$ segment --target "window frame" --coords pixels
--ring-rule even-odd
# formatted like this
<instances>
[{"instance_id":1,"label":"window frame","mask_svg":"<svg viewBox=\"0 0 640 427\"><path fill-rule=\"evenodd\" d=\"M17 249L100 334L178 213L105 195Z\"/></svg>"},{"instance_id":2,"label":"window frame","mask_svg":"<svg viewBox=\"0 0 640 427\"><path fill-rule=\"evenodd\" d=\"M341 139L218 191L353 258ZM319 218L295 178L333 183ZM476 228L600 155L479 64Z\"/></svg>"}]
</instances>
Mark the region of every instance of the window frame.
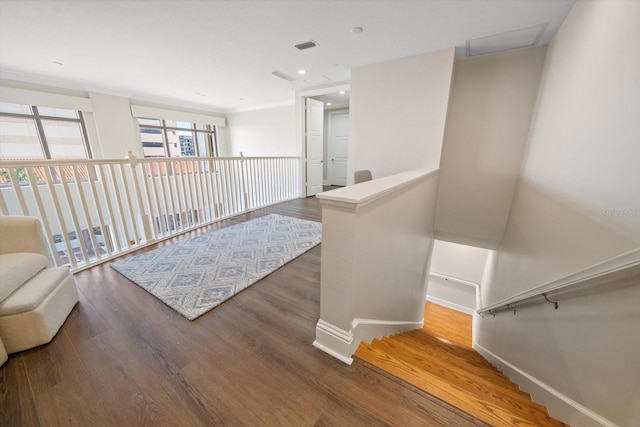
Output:
<instances>
[{"instance_id":1,"label":"window frame","mask_svg":"<svg viewBox=\"0 0 640 427\"><path fill-rule=\"evenodd\" d=\"M32 114L4 112L0 112L0 116L33 120L35 124L44 158L39 160L68 160L70 159L52 158L42 121L50 120L55 121L75 123L79 124L86 156L84 159L93 159L93 156L89 140L83 113L81 110L75 110L64 108L66 110L75 111L79 118L62 117L43 115L38 110L39 106L26 104L15 104L28 106L31 110ZM46 108L56 108L54 107L43 107Z\"/></svg>"},{"instance_id":2,"label":"window frame","mask_svg":"<svg viewBox=\"0 0 640 427\"><path fill-rule=\"evenodd\" d=\"M136 121L138 128L138 132L140 136L143 156L146 158L153 158L156 156L146 156L144 152L144 141L142 141L142 129L155 129L159 130L163 137L164 156L157 156L157 158L196 158L219 157L218 137L217 126L209 124L198 123L181 120L168 120L149 117L136 117ZM191 132L193 136L193 143L196 154L195 156L184 156L174 157L170 155L168 131L183 131ZM197 133L202 133L211 138L207 142L207 153L204 155L198 152ZM167 126L166 121L182 122L191 124L189 128L173 126ZM152 120L159 121L161 125L143 124L139 123L142 120ZM205 129L197 129L198 125Z\"/></svg>"}]
</instances>

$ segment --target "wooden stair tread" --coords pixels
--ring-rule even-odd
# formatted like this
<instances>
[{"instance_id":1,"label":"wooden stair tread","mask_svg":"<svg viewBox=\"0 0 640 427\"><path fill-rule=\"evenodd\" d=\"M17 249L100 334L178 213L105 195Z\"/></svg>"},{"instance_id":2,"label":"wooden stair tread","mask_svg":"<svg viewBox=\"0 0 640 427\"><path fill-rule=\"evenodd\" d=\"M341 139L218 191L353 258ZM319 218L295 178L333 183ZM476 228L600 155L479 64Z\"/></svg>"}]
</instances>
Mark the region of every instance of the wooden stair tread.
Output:
<instances>
[{"instance_id":1,"label":"wooden stair tread","mask_svg":"<svg viewBox=\"0 0 640 427\"><path fill-rule=\"evenodd\" d=\"M361 343L354 355L418 387L424 391L452 404L473 416L493 426L540 426L539 420L533 421L518 416L500 406L468 393L430 373L418 370L411 365L365 343Z\"/></svg>"},{"instance_id":2,"label":"wooden stair tread","mask_svg":"<svg viewBox=\"0 0 640 427\"><path fill-rule=\"evenodd\" d=\"M416 362L425 359L441 364L449 365L454 364L457 370L468 372L509 388L520 389L511 380L491 365L479 364L465 356L452 355L441 348L445 344L436 345L429 343L425 343L418 346L416 343L403 339L399 336L385 341L399 347L414 357ZM416 347L419 347L420 351L416 351Z\"/></svg>"},{"instance_id":3,"label":"wooden stair tread","mask_svg":"<svg viewBox=\"0 0 640 427\"><path fill-rule=\"evenodd\" d=\"M536 403L513 382L473 349L420 329L373 341L371 344L361 343L354 356L363 360L455 406L481 420L495 426L565 426L567 425L550 417L545 407Z\"/></svg>"},{"instance_id":4,"label":"wooden stair tread","mask_svg":"<svg viewBox=\"0 0 640 427\"><path fill-rule=\"evenodd\" d=\"M511 381L507 384L492 380L491 375L498 376L498 374L488 370L484 371L485 377L481 377L477 372L472 372L459 369L454 363L442 363L433 358L422 358L416 351L411 352L393 346L393 340L372 342L372 347L382 350L411 365L417 370L429 373L471 394L502 407L507 407L520 416L530 419L544 418L548 416L546 409L540 405L536 404Z\"/></svg>"},{"instance_id":5,"label":"wooden stair tread","mask_svg":"<svg viewBox=\"0 0 640 427\"><path fill-rule=\"evenodd\" d=\"M490 370L508 382L511 381L486 360L483 364L477 360L477 356L483 357L473 350L476 354L458 353L448 351L447 344L440 342L435 342L417 341L407 337L400 335L394 336L392 342L402 346L409 350L417 348L421 348L421 353L423 352L429 355L436 356L444 360L459 361L466 369L473 370Z\"/></svg>"},{"instance_id":6,"label":"wooden stair tread","mask_svg":"<svg viewBox=\"0 0 640 427\"><path fill-rule=\"evenodd\" d=\"M411 340L418 344L431 343L438 345L445 344L447 345L439 347L450 353L458 356L467 357L472 361L480 365L495 368L491 363L473 349L469 347L463 346L451 341L445 342L446 338L439 337L419 329L406 332L395 336L403 340Z\"/></svg>"}]
</instances>

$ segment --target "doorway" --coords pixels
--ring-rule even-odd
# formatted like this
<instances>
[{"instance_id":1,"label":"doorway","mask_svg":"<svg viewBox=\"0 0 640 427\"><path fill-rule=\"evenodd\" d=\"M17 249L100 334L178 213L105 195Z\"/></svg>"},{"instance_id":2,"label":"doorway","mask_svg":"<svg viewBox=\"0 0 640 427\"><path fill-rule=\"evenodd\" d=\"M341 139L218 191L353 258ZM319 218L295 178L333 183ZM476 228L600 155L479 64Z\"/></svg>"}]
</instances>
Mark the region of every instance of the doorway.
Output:
<instances>
[{"instance_id":1,"label":"doorway","mask_svg":"<svg viewBox=\"0 0 640 427\"><path fill-rule=\"evenodd\" d=\"M348 160L348 116L350 96L350 84L340 84L339 85L324 87L296 93L297 127L298 131L301 156L301 185L303 197L315 195L320 187L324 191L333 182L337 182L331 187L347 185L346 168ZM311 99L322 103L323 109L322 157L318 159L317 142L317 133L311 140L309 137L308 126L312 123L308 123L307 104L307 99ZM334 117L334 113L340 113L344 115L338 114L338 139L330 154L330 136L335 127L330 124ZM318 173L318 164L322 165L320 177ZM334 159L333 165L330 166L330 159ZM336 154L332 158L331 154Z\"/></svg>"},{"instance_id":2,"label":"doorway","mask_svg":"<svg viewBox=\"0 0 640 427\"><path fill-rule=\"evenodd\" d=\"M347 180L348 145L349 137L349 110L328 111L328 128L327 145L328 159L325 177L325 185L338 186L347 186Z\"/></svg>"}]
</instances>

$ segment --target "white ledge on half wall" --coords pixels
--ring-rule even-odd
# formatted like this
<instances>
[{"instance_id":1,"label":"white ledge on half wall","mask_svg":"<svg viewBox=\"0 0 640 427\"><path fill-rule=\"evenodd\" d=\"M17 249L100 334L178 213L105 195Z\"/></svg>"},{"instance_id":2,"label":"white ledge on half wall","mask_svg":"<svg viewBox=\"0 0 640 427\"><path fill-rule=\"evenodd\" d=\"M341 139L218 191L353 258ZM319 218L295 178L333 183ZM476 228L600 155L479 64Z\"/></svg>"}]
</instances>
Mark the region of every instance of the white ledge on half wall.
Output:
<instances>
[{"instance_id":1,"label":"white ledge on half wall","mask_svg":"<svg viewBox=\"0 0 640 427\"><path fill-rule=\"evenodd\" d=\"M433 227L439 170L413 170L318 194L322 207L322 240L320 318L317 324L315 346L347 364L352 362L351 356L361 342L422 327L429 260L433 239Z\"/></svg>"},{"instance_id":2,"label":"white ledge on half wall","mask_svg":"<svg viewBox=\"0 0 640 427\"><path fill-rule=\"evenodd\" d=\"M363 206L405 186L409 185L415 181L438 173L439 169L432 170L413 170L352 185L316 194L316 197L320 200L322 204L327 204L355 210L359 207Z\"/></svg>"}]
</instances>

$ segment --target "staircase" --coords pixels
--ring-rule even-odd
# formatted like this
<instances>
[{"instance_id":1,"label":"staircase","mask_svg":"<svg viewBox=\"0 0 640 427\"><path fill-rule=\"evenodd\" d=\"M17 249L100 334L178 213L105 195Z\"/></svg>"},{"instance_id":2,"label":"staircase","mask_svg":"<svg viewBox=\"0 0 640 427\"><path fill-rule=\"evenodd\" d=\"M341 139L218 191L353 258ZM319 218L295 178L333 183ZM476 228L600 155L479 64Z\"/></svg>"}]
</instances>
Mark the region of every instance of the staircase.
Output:
<instances>
[{"instance_id":1,"label":"staircase","mask_svg":"<svg viewBox=\"0 0 640 427\"><path fill-rule=\"evenodd\" d=\"M471 348L449 340L426 329L420 329L377 340L375 338L371 344L361 343L354 356L395 376L493 426L565 426L567 425L549 417L546 408L532 401L529 395L523 392L519 388L478 353Z\"/></svg>"}]
</instances>

